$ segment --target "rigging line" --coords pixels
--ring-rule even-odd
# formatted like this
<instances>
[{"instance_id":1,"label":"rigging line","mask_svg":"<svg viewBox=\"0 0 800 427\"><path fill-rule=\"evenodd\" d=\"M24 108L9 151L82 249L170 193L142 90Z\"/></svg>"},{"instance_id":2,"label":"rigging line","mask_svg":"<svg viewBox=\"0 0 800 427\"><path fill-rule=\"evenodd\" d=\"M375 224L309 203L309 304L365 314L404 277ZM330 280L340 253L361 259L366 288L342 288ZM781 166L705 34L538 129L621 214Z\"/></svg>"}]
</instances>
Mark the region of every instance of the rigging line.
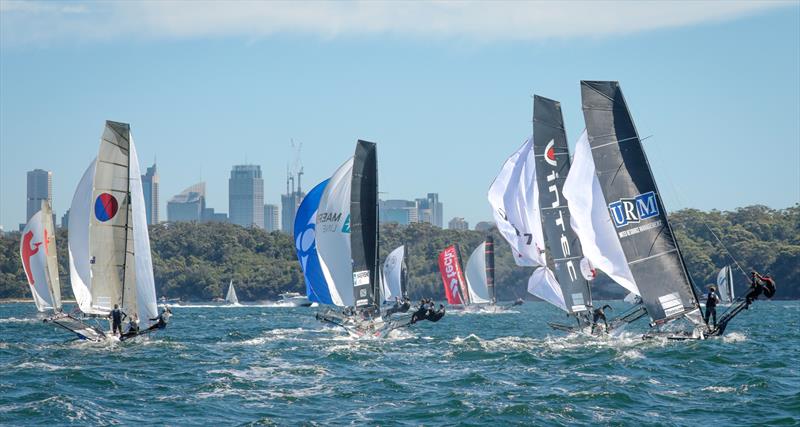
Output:
<instances>
[{"instance_id":1,"label":"rigging line","mask_svg":"<svg viewBox=\"0 0 800 427\"><path fill-rule=\"evenodd\" d=\"M708 224L704 219L701 222L705 228L709 231L723 249L727 256L733 261L736 266L745 277L749 279L745 271L741 266L736 258L724 243ZM665 168L666 172L664 174L674 194L680 203L685 206L689 206L685 202L680 191L678 189L672 180L668 168ZM655 149L660 152L658 144L652 144L656 147ZM652 137L654 135L651 135L644 139Z\"/></svg>"}]
</instances>

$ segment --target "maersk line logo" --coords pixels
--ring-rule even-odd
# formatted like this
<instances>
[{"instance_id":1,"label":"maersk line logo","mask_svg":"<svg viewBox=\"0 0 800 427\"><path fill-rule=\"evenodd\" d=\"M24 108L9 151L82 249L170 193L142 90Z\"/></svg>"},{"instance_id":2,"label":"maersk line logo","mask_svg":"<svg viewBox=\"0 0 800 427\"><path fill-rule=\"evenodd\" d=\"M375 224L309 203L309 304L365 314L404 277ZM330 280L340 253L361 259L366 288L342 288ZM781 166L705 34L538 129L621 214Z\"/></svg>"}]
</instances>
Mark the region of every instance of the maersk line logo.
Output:
<instances>
[{"instance_id":1,"label":"maersk line logo","mask_svg":"<svg viewBox=\"0 0 800 427\"><path fill-rule=\"evenodd\" d=\"M633 198L627 198L621 199L608 205L613 220L616 227L619 228L631 223L637 223L645 219L651 218L659 215L659 211L655 192L651 191L637 196Z\"/></svg>"}]
</instances>

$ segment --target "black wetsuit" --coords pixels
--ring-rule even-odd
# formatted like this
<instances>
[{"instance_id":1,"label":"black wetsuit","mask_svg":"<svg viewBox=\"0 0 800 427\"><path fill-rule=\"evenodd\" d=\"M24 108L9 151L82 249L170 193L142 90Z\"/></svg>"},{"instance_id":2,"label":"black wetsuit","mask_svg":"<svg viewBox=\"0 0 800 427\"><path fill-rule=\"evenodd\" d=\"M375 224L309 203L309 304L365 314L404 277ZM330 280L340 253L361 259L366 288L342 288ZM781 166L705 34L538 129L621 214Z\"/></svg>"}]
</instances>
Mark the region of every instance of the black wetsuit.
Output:
<instances>
[{"instance_id":1,"label":"black wetsuit","mask_svg":"<svg viewBox=\"0 0 800 427\"><path fill-rule=\"evenodd\" d=\"M443 307L431 314L428 318L429 321L434 322L438 322L445 314L445 308Z\"/></svg>"},{"instance_id":2,"label":"black wetsuit","mask_svg":"<svg viewBox=\"0 0 800 427\"><path fill-rule=\"evenodd\" d=\"M749 305L761 295L764 289L764 283L763 279L759 276L752 277L750 288L750 292L746 296L746 306L749 307Z\"/></svg>"},{"instance_id":3,"label":"black wetsuit","mask_svg":"<svg viewBox=\"0 0 800 427\"><path fill-rule=\"evenodd\" d=\"M413 324L421 320L426 319L427 315L428 307L424 304L422 305L421 305L419 309L412 315L410 323Z\"/></svg>"},{"instance_id":4,"label":"black wetsuit","mask_svg":"<svg viewBox=\"0 0 800 427\"><path fill-rule=\"evenodd\" d=\"M157 321L157 323L149 327L148 330L149 331L157 329L162 329L166 328L167 324L167 320L165 318L165 314L166 313L162 312L156 318L152 318L149 320L153 321Z\"/></svg>"},{"instance_id":5,"label":"black wetsuit","mask_svg":"<svg viewBox=\"0 0 800 427\"><path fill-rule=\"evenodd\" d=\"M112 334L116 334L118 332L120 336L123 334L122 328L121 326L123 317L128 317L118 308L116 308L111 311L110 316L112 319Z\"/></svg>"},{"instance_id":6,"label":"black wetsuit","mask_svg":"<svg viewBox=\"0 0 800 427\"><path fill-rule=\"evenodd\" d=\"M406 301L402 303L399 308L398 311L402 313L406 313L410 308L411 305L409 301Z\"/></svg>"},{"instance_id":7,"label":"black wetsuit","mask_svg":"<svg viewBox=\"0 0 800 427\"><path fill-rule=\"evenodd\" d=\"M609 308L614 309L607 304L602 307L595 309L593 313L592 330L593 333L597 325L597 321L601 319L603 320L605 327L605 331L609 330L608 329L608 325L606 316L603 309Z\"/></svg>"},{"instance_id":8,"label":"black wetsuit","mask_svg":"<svg viewBox=\"0 0 800 427\"><path fill-rule=\"evenodd\" d=\"M706 301L706 309L704 319L707 324L710 316L713 318L713 323L715 326L717 322L716 317L716 306L719 302L719 297L712 291L708 293Z\"/></svg>"}]
</instances>

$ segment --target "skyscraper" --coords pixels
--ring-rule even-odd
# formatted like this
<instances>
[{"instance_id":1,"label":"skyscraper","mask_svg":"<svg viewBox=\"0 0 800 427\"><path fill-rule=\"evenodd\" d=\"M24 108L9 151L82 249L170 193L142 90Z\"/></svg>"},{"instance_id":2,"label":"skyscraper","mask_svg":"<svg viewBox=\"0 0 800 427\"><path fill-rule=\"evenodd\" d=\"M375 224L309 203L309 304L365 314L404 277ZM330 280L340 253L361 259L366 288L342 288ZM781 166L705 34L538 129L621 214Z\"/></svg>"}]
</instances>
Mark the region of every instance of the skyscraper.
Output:
<instances>
[{"instance_id":1,"label":"skyscraper","mask_svg":"<svg viewBox=\"0 0 800 427\"><path fill-rule=\"evenodd\" d=\"M443 206L441 202L439 202L438 193L428 193L426 198L422 198L416 199L418 210L418 218L419 222L426 222L441 228L443 227Z\"/></svg>"},{"instance_id":2,"label":"skyscraper","mask_svg":"<svg viewBox=\"0 0 800 427\"><path fill-rule=\"evenodd\" d=\"M294 224L294 220L297 210L305 195L301 187L301 179L303 174L302 169L297 173L296 177L290 174L287 177L287 193L281 196L281 230L286 233L293 234ZM296 180L297 187L295 190L295 178Z\"/></svg>"},{"instance_id":3,"label":"skyscraper","mask_svg":"<svg viewBox=\"0 0 800 427\"><path fill-rule=\"evenodd\" d=\"M279 207L274 204L264 204L264 227L267 232L280 231L281 224L279 214Z\"/></svg>"},{"instance_id":4,"label":"skyscraper","mask_svg":"<svg viewBox=\"0 0 800 427\"><path fill-rule=\"evenodd\" d=\"M234 224L240 225L246 227L253 227L264 228L264 200L263 193L264 185L260 166L256 165L234 165L229 180L229 221Z\"/></svg>"},{"instance_id":5,"label":"skyscraper","mask_svg":"<svg viewBox=\"0 0 800 427\"><path fill-rule=\"evenodd\" d=\"M37 212L41 209L41 204L42 200L48 200L52 207L52 172L38 169L27 172L27 211L26 222Z\"/></svg>"},{"instance_id":6,"label":"skyscraper","mask_svg":"<svg viewBox=\"0 0 800 427\"><path fill-rule=\"evenodd\" d=\"M147 221L147 225L157 224L160 220L160 212L159 205L160 201L159 192L159 176L157 172L156 164L154 163L152 167L148 167L145 174L141 176L142 186L144 197Z\"/></svg>"}]
</instances>

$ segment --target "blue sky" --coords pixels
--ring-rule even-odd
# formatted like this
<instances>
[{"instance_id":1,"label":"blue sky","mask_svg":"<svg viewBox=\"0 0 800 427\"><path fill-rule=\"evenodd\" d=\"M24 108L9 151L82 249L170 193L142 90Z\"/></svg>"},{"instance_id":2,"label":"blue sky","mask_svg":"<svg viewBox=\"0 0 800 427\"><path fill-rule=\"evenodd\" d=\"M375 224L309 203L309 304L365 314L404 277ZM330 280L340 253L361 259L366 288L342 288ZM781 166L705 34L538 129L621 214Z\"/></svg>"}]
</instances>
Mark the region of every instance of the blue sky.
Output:
<instances>
[{"instance_id":1,"label":"blue sky","mask_svg":"<svg viewBox=\"0 0 800 427\"><path fill-rule=\"evenodd\" d=\"M232 165L247 162L261 165L265 180L265 201L276 204L285 186L286 167L292 156L290 140L301 142L306 188L328 177L353 151L357 138L378 142L380 185L384 198L413 198L437 191L445 207L445 220L463 215L471 224L491 217L485 193L503 162L530 134L533 93L561 100L572 145L583 128L579 87L580 79L619 80L641 135L650 160L668 208L730 209L759 202L780 209L800 203L800 2L566 3L399 3L198 3L174 2L61 3L0 2L0 223L9 231L25 220L25 172L38 167L54 172L54 208L59 216L67 209L82 171L96 154L104 119L130 122L144 170L157 155L164 220L166 200L201 179L207 182L208 205L227 213L227 178Z\"/></svg>"}]
</instances>

